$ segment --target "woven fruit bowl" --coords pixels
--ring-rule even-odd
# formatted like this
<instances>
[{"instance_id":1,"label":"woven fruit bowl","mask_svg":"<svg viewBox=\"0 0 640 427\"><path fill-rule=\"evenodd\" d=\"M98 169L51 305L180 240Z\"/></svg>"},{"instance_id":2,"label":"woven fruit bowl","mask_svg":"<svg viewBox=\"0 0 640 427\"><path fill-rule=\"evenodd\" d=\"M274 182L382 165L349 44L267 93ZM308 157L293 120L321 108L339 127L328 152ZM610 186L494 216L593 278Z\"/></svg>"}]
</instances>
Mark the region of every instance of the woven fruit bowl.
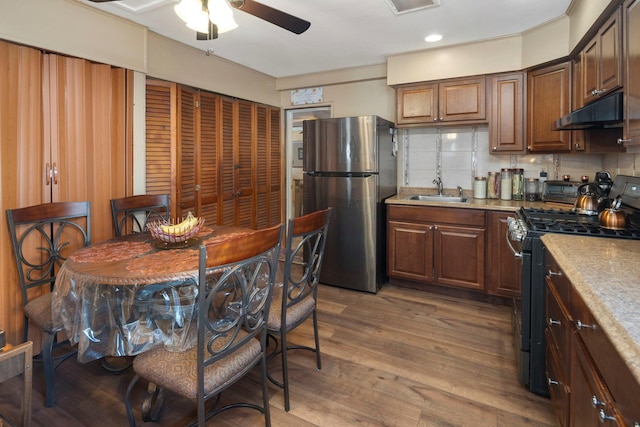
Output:
<instances>
[{"instance_id":1,"label":"woven fruit bowl","mask_svg":"<svg viewBox=\"0 0 640 427\"><path fill-rule=\"evenodd\" d=\"M190 225L180 226L186 219L178 221L176 218L175 222L159 221L151 222L147 224L147 228L153 237L163 242L170 243L177 243L184 242L196 235L200 230L204 224L205 220L202 216L201 218L196 218L197 222L192 226ZM165 232L162 228L164 226L173 226L177 228L174 231L170 233Z\"/></svg>"}]
</instances>

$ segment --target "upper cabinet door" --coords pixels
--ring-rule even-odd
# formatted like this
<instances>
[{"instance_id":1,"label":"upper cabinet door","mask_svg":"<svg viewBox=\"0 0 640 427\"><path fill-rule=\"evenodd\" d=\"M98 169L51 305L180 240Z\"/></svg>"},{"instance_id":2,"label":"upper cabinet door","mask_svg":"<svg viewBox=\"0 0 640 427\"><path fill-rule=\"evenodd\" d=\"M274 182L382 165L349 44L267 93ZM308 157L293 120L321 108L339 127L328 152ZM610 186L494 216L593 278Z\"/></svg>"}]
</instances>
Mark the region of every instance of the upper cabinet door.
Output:
<instances>
[{"instance_id":1,"label":"upper cabinet door","mask_svg":"<svg viewBox=\"0 0 640 427\"><path fill-rule=\"evenodd\" d=\"M582 97L585 104L607 95L622 86L622 59L621 54L622 50L621 39L621 9L618 9L601 28L596 35L585 47L581 53L582 73Z\"/></svg>"},{"instance_id":2,"label":"upper cabinet door","mask_svg":"<svg viewBox=\"0 0 640 427\"><path fill-rule=\"evenodd\" d=\"M640 116L638 110L640 103L640 0L627 0L624 5L625 61L626 61L624 114L625 120L623 142L625 147L634 146L640 146Z\"/></svg>"},{"instance_id":3,"label":"upper cabinet door","mask_svg":"<svg viewBox=\"0 0 640 427\"><path fill-rule=\"evenodd\" d=\"M402 86L397 89L397 124L420 124L437 122L438 118L438 83L423 84Z\"/></svg>"},{"instance_id":4,"label":"upper cabinet door","mask_svg":"<svg viewBox=\"0 0 640 427\"><path fill-rule=\"evenodd\" d=\"M525 73L513 73L493 76L490 81L490 98L491 112L489 130L490 153L524 153L524 120L525 94L524 89Z\"/></svg>"},{"instance_id":5,"label":"upper cabinet door","mask_svg":"<svg viewBox=\"0 0 640 427\"><path fill-rule=\"evenodd\" d=\"M570 80L571 64L567 62L533 71L528 74L527 85L527 152L571 152L571 131L552 131L552 124L560 117L570 112Z\"/></svg>"},{"instance_id":6,"label":"upper cabinet door","mask_svg":"<svg viewBox=\"0 0 640 427\"><path fill-rule=\"evenodd\" d=\"M486 119L486 88L485 77L474 78L441 82L439 85L439 110L438 122L450 122L481 121Z\"/></svg>"}]
</instances>

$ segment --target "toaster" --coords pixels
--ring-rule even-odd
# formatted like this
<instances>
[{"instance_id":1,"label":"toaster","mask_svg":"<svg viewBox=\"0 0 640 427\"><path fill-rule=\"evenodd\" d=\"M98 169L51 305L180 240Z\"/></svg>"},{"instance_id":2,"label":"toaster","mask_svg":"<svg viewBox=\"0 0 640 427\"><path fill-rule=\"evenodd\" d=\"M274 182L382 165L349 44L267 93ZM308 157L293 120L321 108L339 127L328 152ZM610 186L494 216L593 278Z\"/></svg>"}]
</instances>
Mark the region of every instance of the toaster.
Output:
<instances>
[{"instance_id":1,"label":"toaster","mask_svg":"<svg viewBox=\"0 0 640 427\"><path fill-rule=\"evenodd\" d=\"M582 182L566 181L558 181L548 180L543 183L542 194L542 200L547 201L561 203L574 204L578 196L578 187L582 185Z\"/></svg>"}]
</instances>

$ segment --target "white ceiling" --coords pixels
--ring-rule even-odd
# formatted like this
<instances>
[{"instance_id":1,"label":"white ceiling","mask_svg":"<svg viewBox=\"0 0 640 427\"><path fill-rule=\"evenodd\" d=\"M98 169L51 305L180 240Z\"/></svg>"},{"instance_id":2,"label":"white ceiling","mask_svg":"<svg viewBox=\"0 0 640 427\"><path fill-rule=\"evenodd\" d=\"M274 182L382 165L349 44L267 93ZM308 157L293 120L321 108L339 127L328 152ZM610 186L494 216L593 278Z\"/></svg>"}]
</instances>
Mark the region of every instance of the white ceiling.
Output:
<instances>
[{"instance_id":1,"label":"white ceiling","mask_svg":"<svg viewBox=\"0 0 640 427\"><path fill-rule=\"evenodd\" d=\"M82 2L146 26L152 31L213 54L275 77L282 77L323 71L385 63L386 56L396 54L517 34L564 15L572 0L440 0L440 5L402 14L395 14L387 0L257 0L267 5L312 22L310 28L303 34L297 35L239 10L234 10L234 16L239 27L211 41L197 41L193 30L188 29L172 10L178 0L123 0L111 3L96 3L80 0ZM433 32L441 33L445 39L428 45L423 38Z\"/></svg>"}]
</instances>

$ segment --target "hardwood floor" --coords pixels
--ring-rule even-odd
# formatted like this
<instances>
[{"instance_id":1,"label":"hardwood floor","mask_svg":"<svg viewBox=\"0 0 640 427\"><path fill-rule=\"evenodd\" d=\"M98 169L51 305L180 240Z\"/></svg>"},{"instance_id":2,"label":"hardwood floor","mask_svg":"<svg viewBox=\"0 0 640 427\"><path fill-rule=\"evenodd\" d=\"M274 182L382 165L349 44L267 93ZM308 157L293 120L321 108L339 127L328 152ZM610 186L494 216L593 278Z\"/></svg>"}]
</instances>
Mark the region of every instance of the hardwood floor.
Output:
<instances>
[{"instance_id":1,"label":"hardwood floor","mask_svg":"<svg viewBox=\"0 0 640 427\"><path fill-rule=\"evenodd\" d=\"M376 295L322 286L318 305L321 336L322 370L316 370L312 352L299 351L290 353L291 412L284 412L282 391L270 384L270 407L273 426L464 426L485 427L556 426L550 401L529 392L518 383L508 308L391 286L385 287ZM69 359L57 369L57 402L54 408L43 408L44 384L41 365L34 367L33 426L125 426L127 422L122 400L132 374L131 368L116 376L103 369L99 361L83 364ZM185 398L169 395L157 423L141 423L139 408L146 383L140 380L132 396L139 426L178 426L187 424L195 415L195 405ZM208 426L263 426L263 416L254 410L236 409L210 419ZM0 413L15 419L19 414L20 380L15 378L0 385ZM260 401L257 370L223 394L225 402L245 397ZM308 343L313 339L310 321L291 334L291 342ZM276 372L279 364L274 359L269 370Z\"/></svg>"}]
</instances>

